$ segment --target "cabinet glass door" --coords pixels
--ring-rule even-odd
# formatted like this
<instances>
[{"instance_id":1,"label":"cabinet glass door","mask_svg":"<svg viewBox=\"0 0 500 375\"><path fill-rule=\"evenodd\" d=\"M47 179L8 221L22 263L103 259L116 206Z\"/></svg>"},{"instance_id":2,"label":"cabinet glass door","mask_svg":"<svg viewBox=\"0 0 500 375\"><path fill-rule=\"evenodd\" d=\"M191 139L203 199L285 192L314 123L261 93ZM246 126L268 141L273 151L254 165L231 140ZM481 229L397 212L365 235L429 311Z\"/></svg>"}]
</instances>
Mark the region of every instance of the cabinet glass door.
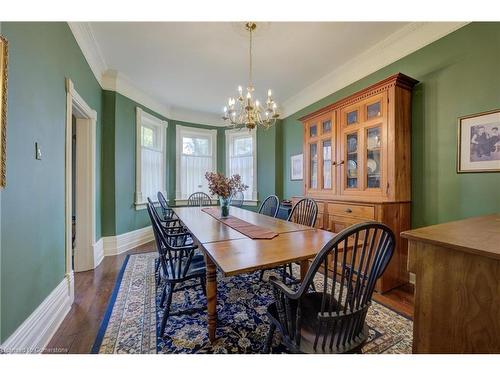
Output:
<instances>
[{"instance_id":1,"label":"cabinet glass door","mask_svg":"<svg viewBox=\"0 0 500 375\"><path fill-rule=\"evenodd\" d=\"M310 143L310 188L313 189L317 189L318 185L318 154L317 145L316 143L312 143L311 145Z\"/></svg>"},{"instance_id":2,"label":"cabinet glass door","mask_svg":"<svg viewBox=\"0 0 500 375\"><path fill-rule=\"evenodd\" d=\"M366 188L381 188L381 157L382 139L381 130L380 126L366 129Z\"/></svg>"},{"instance_id":3,"label":"cabinet glass door","mask_svg":"<svg viewBox=\"0 0 500 375\"><path fill-rule=\"evenodd\" d=\"M353 133L347 134L346 141L347 155L345 168L346 174L346 188L350 188L353 189L358 188L358 136L357 132Z\"/></svg>"},{"instance_id":4,"label":"cabinet glass door","mask_svg":"<svg viewBox=\"0 0 500 375\"><path fill-rule=\"evenodd\" d=\"M332 187L332 144L331 140L324 140L322 144L323 154L323 189L331 189Z\"/></svg>"},{"instance_id":5,"label":"cabinet glass door","mask_svg":"<svg viewBox=\"0 0 500 375\"><path fill-rule=\"evenodd\" d=\"M316 137L317 137L318 133L317 125L315 124L311 124L309 128L309 137L313 138Z\"/></svg>"}]
</instances>

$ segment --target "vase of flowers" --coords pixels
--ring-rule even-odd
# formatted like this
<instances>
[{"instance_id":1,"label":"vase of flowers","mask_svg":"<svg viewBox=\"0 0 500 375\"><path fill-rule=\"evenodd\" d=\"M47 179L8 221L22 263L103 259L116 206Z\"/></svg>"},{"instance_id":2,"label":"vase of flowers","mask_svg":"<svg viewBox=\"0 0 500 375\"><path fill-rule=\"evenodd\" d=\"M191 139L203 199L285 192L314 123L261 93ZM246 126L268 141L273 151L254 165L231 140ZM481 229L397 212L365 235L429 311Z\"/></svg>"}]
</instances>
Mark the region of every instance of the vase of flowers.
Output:
<instances>
[{"instance_id":1,"label":"vase of flowers","mask_svg":"<svg viewBox=\"0 0 500 375\"><path fill-rule=\"evenodd\" d=\"M208 172L204 175L208 182L208 188L212 195L217 195L219 199L221 210L221 217L226 219L229 215L229 210L232 196L237 192L242 192L246 190L248 186L242 183L240 175L236 174L231 176L232 177L227 177L220 173Z\"/></svg>"}]
</instances>

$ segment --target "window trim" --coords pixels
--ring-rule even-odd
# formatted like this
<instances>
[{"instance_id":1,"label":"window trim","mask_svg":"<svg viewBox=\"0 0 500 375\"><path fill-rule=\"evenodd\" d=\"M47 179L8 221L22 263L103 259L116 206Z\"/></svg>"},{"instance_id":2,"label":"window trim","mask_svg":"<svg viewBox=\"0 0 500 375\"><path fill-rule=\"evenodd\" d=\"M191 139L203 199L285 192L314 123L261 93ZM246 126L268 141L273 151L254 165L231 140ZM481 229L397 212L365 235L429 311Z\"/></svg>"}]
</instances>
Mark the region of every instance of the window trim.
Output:
<instances>
[{"instance_id":1,"label":"window trim","mask_svg":"<svg viewBox=\"0 0 500 375\"><path fill-rule=\"evenodd\" d=\"M250 200L244 200L244 205L251 206L257 206L258 200L258 181L257 158L257 130L251 130L250 133L252 137L252 150L253 162L254 176L252 196ZM230 152L231 144L232 140L238 136L244 135L245 129L229 129L225 131L225 155L226 161L225 165L226 169L226 174L229 174L230 168Z\"/></svg>"},{"instance_id":2,"label":"window trim","mask_svg":"<svg viewBox=\"0 0 500 375\"><path fill-rule=\"evenodd\" d=\"M162 183L161 192L166 196L168 196L166 189L166 146L168 122L160 119L157 117L145 111L141 107L136 107L136 182L134 202L135 208L137 210L142 210L146 208L146 197L143 197L142 188L142 161L141 156L142 146L141 142L142 138L142 130L143 122L148 122L151 124L160 128L161 145L161 151L163 155L161 172L162 176ZM157 198L152 200L156 202Z\"/></svg>"},{"instance_id":3,"label":"window trim","mask_svg":"<svg viewBox=\"0 0 500 375\"><path fill-rule=\"evenodd\" d=\"M212 156L212 172L217 172L217 129L209 129L199 128L191 126L187 126L176 124L176 193L175 200L176 204L182 204L187 201L187 198L182 198L180 168L182 149L182 138L185 136L192 136L196 137L201 135L209 138L211 144ZM212 204L217 200L212 197Z\"/></svg>"}]
</instances>

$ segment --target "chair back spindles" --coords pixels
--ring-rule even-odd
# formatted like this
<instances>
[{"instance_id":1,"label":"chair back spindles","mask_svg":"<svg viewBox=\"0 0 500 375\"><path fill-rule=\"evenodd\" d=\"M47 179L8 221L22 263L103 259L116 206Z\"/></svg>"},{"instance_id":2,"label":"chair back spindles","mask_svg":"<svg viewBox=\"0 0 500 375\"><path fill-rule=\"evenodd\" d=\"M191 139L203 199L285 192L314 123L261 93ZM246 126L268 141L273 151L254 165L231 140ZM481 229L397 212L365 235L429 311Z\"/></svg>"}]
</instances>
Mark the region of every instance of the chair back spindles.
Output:
<instances>
[{"instance_id":1,"label":"chair back spindles","mask_svg":"<svg viewBox=\"0 0 500 375\"><path fill-rule=\"evenodd\" d=\"M259 208L258 213L262 214L267 216L276 217L279 207L279 198L275 195L271 195L267 197L266 197Z\"/></svg>"},{"instance_id":2,"label":"chair back spindles","mask_svg":"<svg viewBox=\"0 0 500 375\"><path fill-rule=\"evenodd\" d=\"M157 194L158 202L159 203L163 213L164 219L172 219L174 215L173 211L169 205L165 197L162 192L159 191Z\"/></svg>"},{"instance_id":3,"label":"chair back spindles","mask_svg":"<svg viewBox=\"0 0 500 375\"><path fill-rule=\"evenodd\" d=\"M368 333L365 321L377 280L382 276L394 252L395 238L391 230L383 224L375 222L368 222L354 225L344 230L325 245L315 258L295 295L291 296L284 292L277 282L271 281L275 297L278 320L285 342L294 343L294 350L301 351L301 324L304 319L302 305L313 301L317 309L317 316L309 317L308 327L315 327L313 339L309 338L312 352L335 353L351 351L359 347L367 338ZM316 276L316 286L321 279L324 285L315 292L311 292L309 288ZM330 260L333 262L333 278L328 272ZM293 301L296 312L290 306ZM316 322L311 324L311 319Z\"/></svg>"},{"instance_id":4,"label":"chair back spindles","mask_svg":"<svg viewBox=\"0 0 500 375\"><path fill-rule=\"evenodd\" d=\"M232 197L231 201L231 205L235 207L242 207L244 202L244 193L242 192L235 192Z\"/></svg>"},{"instance_id":5,"label":"chair back spindles","mask_svg":"<svg viewBox=\"0 0 500 375\"><path fill-rule=\"evenodd\" d=\"M312 227L315 225L317 216L318 209L317 205L315 201L309 198L303 198L295 204L288 218L288 221Z\"/></svg>"},{"instance_id":6,"label":"chair back spindles","mask_svg":"<svg viewBox=\"0 0 500 375\"><path fill-rule=\"evenodd\" d=\"M157 213L153 205L149 202L147 206L152 225L157 248L160 254L160 261L162 261L162 267L167 279L171 281L181 282L185 277L188 270L189 270L196 246L186 244L187 240L191 235L185 228L179 228L174 231L162 226Z\"/></svg>"},{"instance_id":7,"label":"chair back spindles","mask_svg":"<svg viewBox=\"0 0 500 375\"><path fill-rule=\"evenodd\" d=\"M211 204L211 199L209 195L203 192L195 192L189 196L187 204L189 205L187 206L200 206L198 207L206 206L210 206Z\"/></svg>"}]
</instances>

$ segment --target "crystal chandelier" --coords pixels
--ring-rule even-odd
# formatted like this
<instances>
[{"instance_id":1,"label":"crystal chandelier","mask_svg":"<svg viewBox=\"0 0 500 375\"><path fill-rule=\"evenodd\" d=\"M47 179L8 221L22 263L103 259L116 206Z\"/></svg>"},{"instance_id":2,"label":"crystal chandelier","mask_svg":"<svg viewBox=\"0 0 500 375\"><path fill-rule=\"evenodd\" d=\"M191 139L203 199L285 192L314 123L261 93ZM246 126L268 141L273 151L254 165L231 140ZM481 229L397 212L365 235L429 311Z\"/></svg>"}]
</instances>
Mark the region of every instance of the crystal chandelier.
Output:
<instances>
[{"instance_id":1,"label":"crystal chandelier","mask_svg":"<svg viewBox=\"0 0 500 375\"><path fill-rule=\"evenodd\" d=\"M236 99L232 97L228 99L228 105L224 107L224 111L223 120L232 128L244 126L250 130L254 129L258 125L268 129L274 125L279 116L277 110L277 106L272 97L272 92L269 88L267 99L264 106L261 103L253 98L254 87L252 80L252 33L256 28L256 24L252 22L248 22L245 26L249 33L249 80L245 97L244 98L242 86L238 86L238 96Z\"/></svg>"}]
</instances>

